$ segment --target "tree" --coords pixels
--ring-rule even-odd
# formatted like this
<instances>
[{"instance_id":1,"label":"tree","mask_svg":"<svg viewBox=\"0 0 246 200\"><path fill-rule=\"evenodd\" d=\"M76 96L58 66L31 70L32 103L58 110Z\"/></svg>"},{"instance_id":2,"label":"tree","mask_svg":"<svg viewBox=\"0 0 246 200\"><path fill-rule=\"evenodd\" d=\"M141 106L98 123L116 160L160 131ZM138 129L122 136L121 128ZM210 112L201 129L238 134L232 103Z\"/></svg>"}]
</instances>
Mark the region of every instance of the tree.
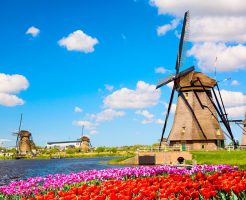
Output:
<instances>
[{"instance_id":1,"label":"tree","mask_svg":"<svg viewBox=\"0 0 246 200\"><path fill-rule=\"evenodd\" d=\"M110 152L115 153L117 152L117 148L116 147L112 147L111 149L110 147Z\"/></svg>"},{"instance_id":2,"label":"tree","mask_svg":"<svg viewBox=\"0 0 246 200\"><path fill-rule=\"evenodd\" d=\"M100 153L105 151L105 147L97 147L96 150L97 153Z\"/></svg>"},{"instance_id":3,"label":"tree","mask_svg":"<svg viewBox=\"0 0 246 200\"><path fill-rule=\"evenodd\" d=\"M60 151L56 148L53 148L49 150L49 153L54 154Z\"/></svg>"},{"instance_id":4,"label":"tree","mask_svg":"<svg viewBox=\"0 0 246 200\"><path fill-rule=\"evenodd\" d=\"M75 148L68 147L65 151L67 154L74 154L76 150L75 149Z\"/></svg>"}]
</instances>

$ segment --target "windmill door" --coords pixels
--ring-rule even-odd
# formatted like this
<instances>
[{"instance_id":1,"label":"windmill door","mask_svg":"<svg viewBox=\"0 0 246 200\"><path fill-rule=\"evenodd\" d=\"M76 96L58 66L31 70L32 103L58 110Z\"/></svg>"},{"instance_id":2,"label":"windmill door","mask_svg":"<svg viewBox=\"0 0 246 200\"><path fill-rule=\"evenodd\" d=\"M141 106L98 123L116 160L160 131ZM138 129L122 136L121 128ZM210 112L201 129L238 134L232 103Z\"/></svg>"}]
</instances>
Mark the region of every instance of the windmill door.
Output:
<instances>
[{"instance_id":1,"label":"windmill door","mask_svg":"<svg viewBox=\"0 0 246 200\"><path fill-rule=\"evenodd\" d=\"M181 146L182 151L186 151L186 144L187 143L183 142L182 141Z\"/></svg>"}]
</instances>

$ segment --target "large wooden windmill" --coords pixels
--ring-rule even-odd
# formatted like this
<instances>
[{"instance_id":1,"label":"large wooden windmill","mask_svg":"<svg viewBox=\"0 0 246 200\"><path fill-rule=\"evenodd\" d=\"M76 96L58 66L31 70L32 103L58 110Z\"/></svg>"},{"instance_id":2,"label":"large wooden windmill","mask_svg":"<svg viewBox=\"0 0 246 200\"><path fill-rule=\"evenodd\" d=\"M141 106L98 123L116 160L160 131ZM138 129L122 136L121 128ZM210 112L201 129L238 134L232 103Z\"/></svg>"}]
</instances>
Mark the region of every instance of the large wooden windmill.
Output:
<instances>
[{"instance_id":1,"label":"large wooden windmill","mask_svg":"<svg viewBox=\"0 0 246 200\"><path fill-rule=\"evenodd\" d=\"M224 147L224 142L225 138L224 133L231 139L235 147L237 145L231 130L225 109L220 93L218 83L213 79L200 72L196 72L193 66L183 71L179 71L181 66L184 42L187 38L187 30L189 23L188 21L189 17L189 12L185 12L181 36L180 40L175 69L176 73L158 82L156 87L157 89L173 81L173 86L162 133L160 145L163 139L175 91L178 91L178 99L172 128L167 139L169 140L170 146L181 145L183 150L187 149L200 150L198 149L214 150ZM223 131L220 126L220 121L224 124L228 134ZM215 92L214 88L216 88L218 92ZM217 114L221 120L219 121L217 116Z\"/></svg>"},{"instance_id":2,"label":"large wooden windmill","mask_svg":"<svg viewBox=\"0 0 246 200\"><path fill-rule=\"evenodd\" d=\"M21 130L22 120L22 113L21 116L19 126L18 132L17 132L13 134L17 136L16 141L16 153L17 157L20 156L30 155L33 154L33 151L32 151L35 147L34 141L33 140L32 135L29 131L25 130Z\"/></svg>"}]
</instances>

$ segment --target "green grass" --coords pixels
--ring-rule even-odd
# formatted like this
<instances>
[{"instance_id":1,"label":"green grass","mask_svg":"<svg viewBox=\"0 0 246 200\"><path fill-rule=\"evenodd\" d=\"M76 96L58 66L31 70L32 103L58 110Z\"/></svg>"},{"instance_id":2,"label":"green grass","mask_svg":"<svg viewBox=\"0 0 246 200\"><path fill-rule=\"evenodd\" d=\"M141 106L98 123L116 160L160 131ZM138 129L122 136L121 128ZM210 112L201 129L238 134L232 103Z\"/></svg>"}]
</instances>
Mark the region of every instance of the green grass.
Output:
<instances>
[{"instance_id":1,"label":"green grass","mask_svg":"<svg viewBox=\"0 0 246 200\"><path fill-rule=\"evenodd\" d=\"M230 151L223 150L219 151L195 151L191 152L192 154L193 159L197 161L197 164L223 164L236 165L242 169L246 169L246 150L240 150Z\"/></svg>"},{"instance_id":2,"label":"green grass","mask_svg":"<svg viewBox=\"0 0 246 200\"><path fill-rule=\"evenodd\" d=\"M115 164L119 164L122 160L123 161L127 159L135 156L135 154L131 154L118 158L113 159L107 162L109 164L113 164L111 165Z\"/></svg>"},{"instance_id":3,"label":"green grass","mask_svg":"<svg viewBox=\"0 0 246 200\"><path fill-rule=\"evenodd\" d=\"M55 157L66 158L84 158L101 157L123 157L127 158L129 155L129 158L132 154L131 152L123 151L119 151L115 153L109 152L103 152L97 153L97 152L79 153L74 153L70 154L62 153L44 154L40 154L34 157L25 157L22 159L50 159ZM4 156L0 157L0 160L9 159L15 159L15 157L2 157Z\"/></svg>"}]
</instances>

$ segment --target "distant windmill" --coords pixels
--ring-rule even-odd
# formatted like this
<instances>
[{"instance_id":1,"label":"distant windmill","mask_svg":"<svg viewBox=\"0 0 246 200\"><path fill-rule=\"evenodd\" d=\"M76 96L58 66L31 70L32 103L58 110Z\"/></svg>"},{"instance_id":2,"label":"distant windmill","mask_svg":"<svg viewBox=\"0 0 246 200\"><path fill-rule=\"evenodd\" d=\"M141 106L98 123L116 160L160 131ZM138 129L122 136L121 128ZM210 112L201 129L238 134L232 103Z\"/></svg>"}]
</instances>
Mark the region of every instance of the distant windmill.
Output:
<instances>
[{"instance_id":1,"label":"distant windmill","mask_svg":"<svg viewBox=\"0 0 246 200\"><path fill-rule=\"evenodd\" d=\"M241 145L245 147L246 149L246 112L245 114L245 118L242 124L243 124L242 134Z\"/></svg>"},{"instance_id":2,"label":"distant windmill","mask_svg":"<svg viewBox=\"0 0 246 200\"><path fill-rule=\"evenodd\" d=\"M31 150L35 148L34 140L33 142L32 134L28 131L24 130L21 130L22 122L22 114L21 114L19 126L18 132L12 133L17 136L16 143L16 155L19 156L24 155L33 154Z\"/></svg>"},{"instance_id":3,"label":"distant windmill","mask_svg":"<svg viewBox=\"0 0 246 200\"><path fill-rule=\"evenodd\" d=\"M181 145L183 150L187 148L198 150L200 149L213 150L224 147L224 139L225 141L224 133L221 128L217 117L217 113L228 132L228 136L232 141L236 148L237 144L232 133L225 109L217 82L213 79L200 72L194 72L195 68L193 66L183 71L179 72L183 58L184 51L183 48L184 41L187 40L187 30L189 26L189 12L187 11L184 16L182 31L179 46L176 62L176 73L158 82L156 89L157 89L171 82L174 82L169 102L161 138L160 145L164 139L164 135L175 91L178 91L178 100L171 131L167 139L170 143L170 146ZM217 88L220 97L218 97L213 87ZM212 94L215 96L216 104L213 99Z\"/></svg>"},{"instance_id":4,"label":"distant windmill","mask_svg":"<svg viewBox=\"0 0 246 200\"><path fill-rule=\"evenodd\" d=\"M90 138L89 137L84 135L84 125L82 126L81 141L81 146L82 150L86 152L89 151L92 146L90 140Z\"/></svg>"}]
</instances>

